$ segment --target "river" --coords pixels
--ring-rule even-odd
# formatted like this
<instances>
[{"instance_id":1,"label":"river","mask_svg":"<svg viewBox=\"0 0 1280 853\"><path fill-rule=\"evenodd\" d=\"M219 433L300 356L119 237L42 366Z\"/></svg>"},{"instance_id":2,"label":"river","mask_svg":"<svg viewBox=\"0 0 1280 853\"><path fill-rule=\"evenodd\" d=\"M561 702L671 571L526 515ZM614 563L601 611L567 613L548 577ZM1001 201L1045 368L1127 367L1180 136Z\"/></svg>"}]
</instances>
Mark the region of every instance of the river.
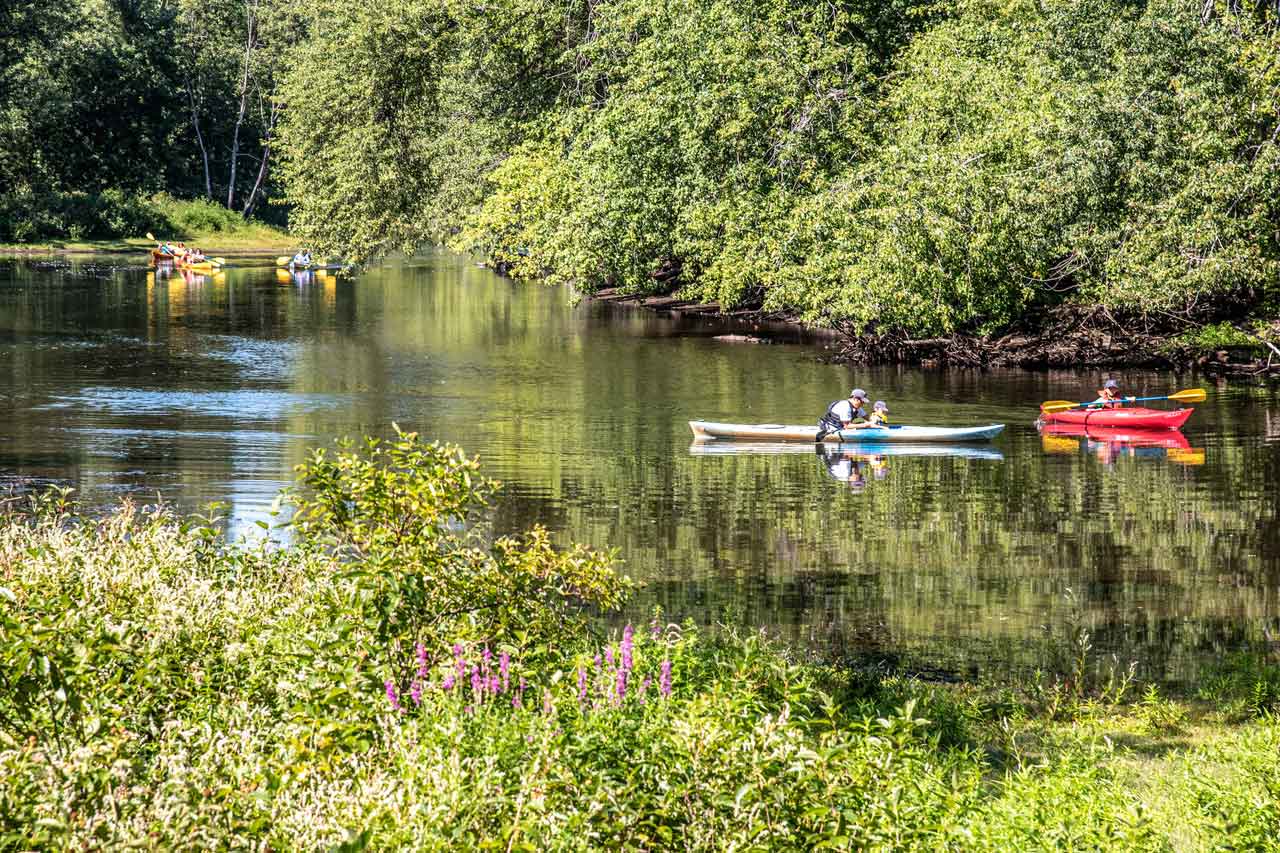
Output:
<instances>
[{"instance_id":1,"label":"river","mask_svg":"<svg viewBox=\"0 0 1280 853\"><path fill-rule=\"evenodd\" d=\"M254 529L307 450L341 435L386 434L392 422L478 453L488 474L504 482L493 521L502 532L543 523L561 540L618 547L624 573L643 583L630 615L642 619L656 602L673 618L761 627L820 652L869 654L964 675L1065 665L1084 628L1095 668L1137 663L1142 676L1173 683L1193 682L1224 655L1258 641L1265 624L1276 633L1280 582L1280 400L1271 389L1148 372L1120 372L1128 392L1165 393L1184 386L1210 390L1178 441L1142 448L1036 432L1033 422L1041 399L1089 399L1097 372L951 371L826 365L819 343L735 344L714 339L727 325L572 299L566 290L504 280L463 257L442 253L379 267L354 278L290 277L258 263L211 277L158 273L115 256L0 260L0 488L16 492L54 483L72 486L91 508L160 498L188 511L214 501L227 503L232 536ZM821 455L812 448L695 447L689 419L807 423L855 384L889 402L895 421L945 425L1008 424L994 445L933 455Z\"/></svg>"}]
</instances>

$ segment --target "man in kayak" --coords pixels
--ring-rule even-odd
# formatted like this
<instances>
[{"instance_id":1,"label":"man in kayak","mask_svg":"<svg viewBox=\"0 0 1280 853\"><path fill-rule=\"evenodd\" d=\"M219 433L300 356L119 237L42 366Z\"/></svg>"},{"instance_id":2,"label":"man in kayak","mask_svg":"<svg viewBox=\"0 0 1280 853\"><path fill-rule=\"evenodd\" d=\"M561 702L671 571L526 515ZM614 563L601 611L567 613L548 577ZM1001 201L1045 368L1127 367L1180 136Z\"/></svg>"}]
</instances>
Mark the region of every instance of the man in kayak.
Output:
<instances>
[{"instance_id":1,"label":"man in kayak","mask_svg":"<svg viewBox=\"0 0 1280 853\"><path fill-rule=\"evenodd\" d=\"M309 266L311 263L311 253L307 249L302 249L297 253L296 253L291 262L292 265L302 267Z\"/></svg>"},{"instance_id":2,"label":"man in kayak","mask_svg":"<svg viewBox=\"0 0 1280 853\"><path fill-rule=\"evenodd\" d=\"M867 394L863 389L855 388L850 393L848 398L831 403L818 423L818 431L815 437L815 442L821 442L830 434L840 430L870 426L865 408L868 399Z\"/></svg>"}]
</instances>

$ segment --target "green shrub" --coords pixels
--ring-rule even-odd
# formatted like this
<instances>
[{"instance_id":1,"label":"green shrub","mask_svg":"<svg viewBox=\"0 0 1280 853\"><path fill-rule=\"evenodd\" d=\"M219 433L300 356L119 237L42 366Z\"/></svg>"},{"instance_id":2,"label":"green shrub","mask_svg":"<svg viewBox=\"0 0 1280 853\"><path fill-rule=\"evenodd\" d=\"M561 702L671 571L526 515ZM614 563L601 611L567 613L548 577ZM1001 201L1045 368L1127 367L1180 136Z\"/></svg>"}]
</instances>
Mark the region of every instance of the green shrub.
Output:
<instances>
[{"instance_id":1,"label":"green shrub","mask_svg":"<svg viewBox=\"0 0 1280 853\"><path fill-rule=\"evenodd\" d=\"M239 213L207 199L179 200L164 194L159 194L151 198L150 203L164 215L169 224L169 233L180 235L209 234L229 234L244 230L249 226Z\"/></svg>"},{"instance_id":2,"label":"green shrub","mask_svg":"<svg viewBox=\"0 0 1280 853\"><path fill-rule=\"evenodd\" d=\"M40 194L28 192L0 195L0 242L29 242L46 239L83 240L138 236L148 231L166 231L173 227L164 212L146 199L116 190L108 190L99 194L50 192Z\"/></svg>"}]
</instances>

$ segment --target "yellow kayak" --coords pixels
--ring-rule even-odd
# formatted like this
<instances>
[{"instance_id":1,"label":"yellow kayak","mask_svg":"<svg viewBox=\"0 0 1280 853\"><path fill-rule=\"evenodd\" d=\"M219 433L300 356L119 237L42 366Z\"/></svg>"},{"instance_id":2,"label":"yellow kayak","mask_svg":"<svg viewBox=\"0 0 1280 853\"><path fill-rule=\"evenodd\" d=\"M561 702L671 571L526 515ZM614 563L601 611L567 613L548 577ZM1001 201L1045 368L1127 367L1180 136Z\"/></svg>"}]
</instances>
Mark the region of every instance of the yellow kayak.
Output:
<instances>
[{"instance_id":1,"label":"yellow kayak","mask_svg":"<svg viewBox=\"0 0 1280 853\"><path fill-rule=\"evenodd\" d=\"M180 269L196 272L211 273L220 267L208 261L196 263L189 263L178 261L175 265Z\"/></svg>"}]
</instances>

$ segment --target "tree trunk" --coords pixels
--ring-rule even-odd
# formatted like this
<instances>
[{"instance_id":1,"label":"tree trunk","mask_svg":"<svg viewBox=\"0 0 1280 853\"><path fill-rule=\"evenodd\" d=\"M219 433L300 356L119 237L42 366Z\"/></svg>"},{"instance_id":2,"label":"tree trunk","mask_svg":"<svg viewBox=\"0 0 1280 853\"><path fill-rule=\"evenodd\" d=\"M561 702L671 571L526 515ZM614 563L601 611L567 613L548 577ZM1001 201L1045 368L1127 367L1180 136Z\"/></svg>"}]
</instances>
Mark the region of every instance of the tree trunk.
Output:
<instances>
[{"instance_id":1,"label":"tree trunk","mask_svg":"<svg viewBox=\"0 0 1280 853\"><path fill-rule=\"evenodd\" d=\"M234 126L230 158L228 187L226 205L227 209L233 209L239 151L239 137L247 110L249 94L252 56L255 47L256 31L256 0L247 0L245 6L247 31L246 46L243 62L238 115Z\"/></svg>"},{"instance_id":2,"label":"tree trunk","mask_svg":"<svg viewBox=\"0 0 1280 853\"><path fill-rule=\"evenodd\" d=\"M206 197L212 201L213 196L211 180L209 157L200 127L199 116L194 94L194 87L188 78L187 89L191 114L191 123L195 132L198 144L202 157L203 170L206 188Z\"/></svg>"},{"instance_id":3,"label":"tree trunk","mask_svg":"<svg viewBox=\"0 0 1280 853\"><path fill-rule=\"evenodd\" d=\"M273 100L271 109L269 122L263 142L262 156L257 176L253 187L243 208L242 215L245 220L250 219L269 169L269 162L272 144L272 135L278 115L278 108Z\"/></svg>"}]
</instances>

